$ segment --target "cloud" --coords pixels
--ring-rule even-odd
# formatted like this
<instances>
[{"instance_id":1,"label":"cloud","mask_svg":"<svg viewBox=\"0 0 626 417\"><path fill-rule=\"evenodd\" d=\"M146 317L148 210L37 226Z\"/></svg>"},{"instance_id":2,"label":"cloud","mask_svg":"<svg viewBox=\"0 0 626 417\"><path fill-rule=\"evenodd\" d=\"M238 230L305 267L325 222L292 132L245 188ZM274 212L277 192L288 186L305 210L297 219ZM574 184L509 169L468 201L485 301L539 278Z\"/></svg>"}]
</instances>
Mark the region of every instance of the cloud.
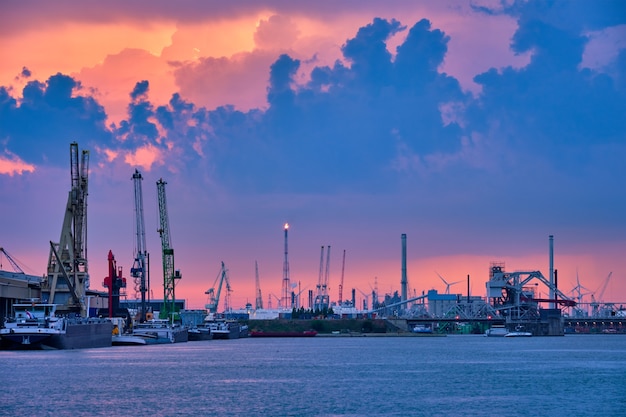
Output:
<instances>
[{"instance_id":1,"label":"cloud","mask_svg":"<svg viewBox=\"0 0 626 417\"><path fill-rule=\"evenodd\" d=\"M261 19L254 35L254 40L257 48L269 50L282 49L284 48L289 49L295 44L301 32L294 21L289 16L273 15L266 19Z\"/></svg>"},{"instance_id":2,"label":"cloud","mask_svg":"<svg viewBox=\"0 0 626 417\"><path fill-rule=\"evenodd\" d=\"M0 175L9 175L7 176L21 175L26 172L31 172L31 173L35 171L35 166L24 162L20 158L13 154L9 153L4 155L0 155Z\"/></svg>"},{"instance_id":3,"label":"cloud","mask_svg":"<svg viewBox=\"0 0 626 417\"><path fill-rule=\"evenodd\" d=\"M22 91L23 99L19 102L9 95L7 89L0 89L0 121L1 127L0 135L5 142L7 149L27 162L37 164L45 162L65 161L67 153L67 144L74 141L110 142L111 136L105 126L106 114L103 107L86 91L82 91L82 85L71 77L59 73L49 78L46 82L34 81L28 82Z\"/></svg>"}]
</instances>

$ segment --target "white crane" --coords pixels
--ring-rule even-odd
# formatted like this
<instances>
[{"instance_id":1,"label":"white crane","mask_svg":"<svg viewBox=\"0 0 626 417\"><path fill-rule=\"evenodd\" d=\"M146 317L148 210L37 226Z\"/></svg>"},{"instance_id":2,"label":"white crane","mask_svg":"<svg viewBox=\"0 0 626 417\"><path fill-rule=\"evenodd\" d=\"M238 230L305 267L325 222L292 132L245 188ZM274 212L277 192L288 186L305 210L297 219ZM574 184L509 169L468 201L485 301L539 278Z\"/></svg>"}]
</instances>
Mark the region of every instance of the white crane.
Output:
<instances>
[{"instance_id":1,"label":"white crane","mask_svg":"<svg viewBox=\"0 0 626 417\"><path fill-rule=\"evenodd\" d=\"M147 263L147 256L144 217L142 187L141 183L143 178L138 170L135 171L132 177L134 185L134 196L135 202L134 207L135 213L136 239L135 256L133 264L130 271L134 281L135 295L135 299L141 298L140 322L144 322L146 319L147 308L146 307L146 294L148 290L147 285L148 278Z\"/></svg>"}]
</instances>

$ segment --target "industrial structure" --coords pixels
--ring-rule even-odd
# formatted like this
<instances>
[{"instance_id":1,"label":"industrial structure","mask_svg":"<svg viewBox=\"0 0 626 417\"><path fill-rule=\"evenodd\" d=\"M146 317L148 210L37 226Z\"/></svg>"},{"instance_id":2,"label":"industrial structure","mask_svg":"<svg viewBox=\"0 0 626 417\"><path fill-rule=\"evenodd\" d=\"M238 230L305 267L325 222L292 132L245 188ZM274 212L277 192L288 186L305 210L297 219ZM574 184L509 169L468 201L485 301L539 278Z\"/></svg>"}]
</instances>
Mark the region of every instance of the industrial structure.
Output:
<instances>
[{"instance_id":1,"label":"industrial structure","mask_svg":"<svg viewBox=\"0 0 626 417\"><path fill-rule=\"evenodd\" d=\"M139 171L136 169L132 177L134 185L134 203L135 219L136 241L133 266L131 268L131 275L134 281L135 296L135 300L141 298L141 305L139 311L139 321L143 323L146 319L147 308L146 299L146 295L148 292L149 284L148 251L147 253L145 230L142 188L142 177Z\"/></svg>"},{"instance_id":2,"label":"industrial structure","mask_svg":"<svg viewBox=\"0 0 626 417\"><path fill-rule=\"evenodd\" d=\"M157 180L157 188L160 226L158 230L161 238L163 267L163 284L164 290L163 307L160 313L160 319L173 318L173 314L177 312L175 298L175 290L176 280L183 278L179 270L175 270L174 259L174 250L171 245L169 222L165 189L166 182L162 179Z\"/></svg>"},{"instance_id":3,"label":"industrial structure","mask_svg":"<svg viewBox=\"0 0 626 417\"><path fill-rule=\"evenodd\" d=\"M285 309L291 309L293 306L293 299L292 295L289 269L288 252L288 234L289 224L285 222L284 229L284 259L283 270L282 293L282 297L280 301L281 305L279 306Z\"/></svg>"},{"instance_id":4,"label":"industrial structure","mask_svg":"<svg viewBox=\"0 0 626 417\"><path fill-rule=\"evenodd\" d=\"M255 259L255 292L256 296L255 305L255 309L263 309L263 305L262 294L260 284L258 267L258 263Z\"/></svg>"},{"instance_id":5,"label":"industrial structure","mask_svg":"<svg viewBox=\"0 0 626 417\"><path fill-rule=\"evenodd\" d=\"M324 246L321 247L320 267L319 272L318 283L316 287L317 292L316 293L313 309L317 311L326 311L330 306L330 299L328 289L330 266L330 252L331 248L329 244L326 253L326 263L324 269Z\"/></svg>"},{"instance_id":6,"label":"industrial structure","mask_svg":"<svg viewBox=\"0 0 626 417\"><path fill-rule=\"evenodd\" d=\"M115 317L120 314L120 296L122 295L121 290L127 286L126 278L123 278L122 267L118 267L114 255L110 249L107 257L108 263L108 276L104 278L103 287L108 289L108 303L107 314L109 318ZM126 312L124 312L123 316L126 316Z\"/></svg>"},{"instance_id":7,"label":"industrial structure","mask_svg":"<svg viewBox=\"0 0 626 417\"><path fill-rule=\"evenodd\" d=\"M341 274L339 287L338 300L338 304L342 306L343 300L343 292L344 278L345 268L346 250L344 249L343 253Z\"/></svg>"},{"instance_id":8,"label":"industrial structure","mask_svg":"<svg viewBox=\"0 0 626 417\"><path fill-rule=\"evenodd\" d=\"M208 313L217 313L222 289L224 282L226 285L227 291L230 291L230 284L228 276L228 271L225 266L224 262L222 260L220 271L212 287L205 291L208 297L205 307ZM225 304L224 311L228 311L228 300Z\"/></svg>"},{"instance_id":9,"label":"industrial structure","mask_svg":"<svg viewBox=\"0 0 626 417\"><path fill-rule=\"evenodd\" d=\"M47 303L58 304L57 310L58 314L77 313L86 318L88 314L85 298L86 292L89 288L89 278L87 256L87 204L89 160L89 151L85 150L79 153L78 144L74 141L70 146L71 187L68 197L59 242L54 243L50 240L50 249L47 270L47 276L41 286L41 296Z\"/></svg>"}]
</instances>

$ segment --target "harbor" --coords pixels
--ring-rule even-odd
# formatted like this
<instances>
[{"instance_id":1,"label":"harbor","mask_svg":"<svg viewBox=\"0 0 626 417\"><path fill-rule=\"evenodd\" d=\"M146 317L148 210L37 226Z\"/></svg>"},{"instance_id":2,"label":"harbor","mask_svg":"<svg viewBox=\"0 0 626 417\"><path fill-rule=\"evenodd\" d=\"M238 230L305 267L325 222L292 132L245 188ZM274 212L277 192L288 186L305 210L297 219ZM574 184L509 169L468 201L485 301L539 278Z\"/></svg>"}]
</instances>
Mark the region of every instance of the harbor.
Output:
<instances>
[{"instance_id":1,"label":"harbor","mask_svg":"<svg viewBox=\"0 0 626 417\"><path fill-rule=\"evenodd\" d=\"M111 249L108 254L108 274L101 284L107 291L90 289L87 254L87 196L89 151L79 151L77 142L70 145L71 189L69 193L59 241L51 244L46 276L26 275L3 247L1 252L15 271L0 271L0 312L5 318L0 329L0 346L6 349L75 349L121 345L177 344L192 341L230 340L244 338L278 338L362 336L431 336L473 334L510 337L559 336L574 334L626 334L626 302L605 301L604 294L612 275L608 275L599 289L591 294L591 302L584 302L581 282L567 294L558 283L558 271L554 266L554 237L550 235L548 241L549 272L546 278L539 270L507 271L504 262L491 262L485 284L486 296L470 294L470 275L466 278L467 293L450 293L451 284L439 275L447 290L442 294L434 289L409 297L407 270L407 234L400 234L399 291L385 295L381 302L376 285L369 294L363 293L362 308L357 308L357 289L352 288L348 297L343 296L346 250L343 255L338 297L334 300L329 290L331 246L321 246L318 282L306 297L290 277L289 240L289 224L285 223L283 229L283 256L282 297L277 297L278 309L264 308L257 266L255 262L255 306L248 302L244 309L233 309L229 297L232 290L228 269L223 261L213 284L205 293L207 300L204 309L186 309L185 301L176 298L176 289L183 273L175 267L164 179L157 181L157 190L163 273L163 299L151 299L149 256L146 248L143 209L142 174L136 169L133 175L136 250L130 271L132 280L125 277ZM131 300L127 291L131 284L136 291Z\"/></svg>"}]
</instances>

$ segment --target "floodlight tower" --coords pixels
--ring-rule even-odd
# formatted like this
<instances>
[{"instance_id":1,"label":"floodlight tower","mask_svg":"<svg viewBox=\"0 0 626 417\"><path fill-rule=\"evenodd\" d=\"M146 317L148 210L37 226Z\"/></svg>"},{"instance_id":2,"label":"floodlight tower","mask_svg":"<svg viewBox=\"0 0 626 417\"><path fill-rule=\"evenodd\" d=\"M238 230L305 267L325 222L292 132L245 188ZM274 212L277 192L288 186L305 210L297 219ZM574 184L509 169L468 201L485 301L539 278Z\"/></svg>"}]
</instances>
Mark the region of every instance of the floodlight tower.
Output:
<instances>
[{"instance_id":1,"label":"floodlight tower","mask_svg":"<svg viewBox=\"0 0 626 417\"><path fill-rule=\"evenodd\" d=\"M292 307L291 298L291 287L289 271L288 252L288 234L289 224L285 222L284 229L284 261L283 272L282 295L281 303L283 309L288 309Z\"/></svg>"}]
</instances>

